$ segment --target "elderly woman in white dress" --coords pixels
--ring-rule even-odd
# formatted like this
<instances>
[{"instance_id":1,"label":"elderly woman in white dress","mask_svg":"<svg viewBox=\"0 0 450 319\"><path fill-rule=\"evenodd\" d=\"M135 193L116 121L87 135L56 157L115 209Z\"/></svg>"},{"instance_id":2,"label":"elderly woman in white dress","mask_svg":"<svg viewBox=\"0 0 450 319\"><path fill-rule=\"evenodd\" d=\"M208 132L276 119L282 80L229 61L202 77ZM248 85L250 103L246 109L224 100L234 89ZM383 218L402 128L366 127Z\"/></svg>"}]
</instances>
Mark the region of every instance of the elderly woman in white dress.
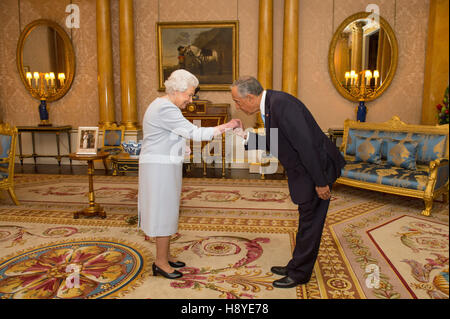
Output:
<instances>
[{"instance_id":1,"label":"elderly woman in white dress","mask_svg":"<svg viewBox=\"0 0 450 319\"><path fill-rule=\"evenodd\" d=\"M197 127L187 120L182 114L181 110L191 103L195 90L199 83L198 79L192 74L185 70L180 69L173 72L164 84L166 88L166 95L155 99L146 110L143 121L143 139L139 162L139 185L138 204L139 226L147 236L156 237L156 259L152 266L154 276L159 274L170 279L180 278L182 273L172 268L185 267L185 264L170 255L170 237L177 232L182 179L182 168L187 138L196 141L208 141L230 129L242 127L240 120L234 119L227 123L214 127Z\"/></svg>"}]
</instances>

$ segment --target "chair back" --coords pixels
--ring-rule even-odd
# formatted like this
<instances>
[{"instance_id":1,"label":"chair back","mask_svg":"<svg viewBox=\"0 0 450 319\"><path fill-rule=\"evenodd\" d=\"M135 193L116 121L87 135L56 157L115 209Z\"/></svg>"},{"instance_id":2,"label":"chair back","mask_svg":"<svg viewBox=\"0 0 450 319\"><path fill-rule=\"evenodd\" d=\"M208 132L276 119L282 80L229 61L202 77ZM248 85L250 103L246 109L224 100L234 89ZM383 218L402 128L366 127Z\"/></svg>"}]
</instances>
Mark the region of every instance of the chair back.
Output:
<instances>
[{"instance_id":1,"label":"chair back","mask_svg":"<svg viewBox=\"0 0 450 319\"><path fill-rule=\"evenodd\" d=\"M14 172L15 154L17 137L18 132L16 127L5 123L0 125L0 183L1 185L13 182Z\"/></svg>"},{"instance_id":2,"label":"chair back","mask_svg":"<svg viewBox=\"0 0 450 319\"><path fill-rule=\"evenodd\" d=\"M100 149L102 151L107 152L111 154L117 154L123 152L122 143L124 139L125 129L123 125L117 126L115 123L111 125L105 125L102 130L103 136L103 144Z\"/></svg>"}]
</instances>

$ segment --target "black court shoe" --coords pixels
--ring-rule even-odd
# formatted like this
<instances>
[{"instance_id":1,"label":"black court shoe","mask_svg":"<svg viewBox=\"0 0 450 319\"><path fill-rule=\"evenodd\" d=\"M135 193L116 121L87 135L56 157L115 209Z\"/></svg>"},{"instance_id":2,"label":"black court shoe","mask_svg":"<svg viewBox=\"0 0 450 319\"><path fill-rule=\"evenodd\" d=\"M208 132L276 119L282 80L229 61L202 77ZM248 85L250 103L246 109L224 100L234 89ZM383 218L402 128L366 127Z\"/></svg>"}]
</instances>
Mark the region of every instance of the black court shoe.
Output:
<instances>
[{"instance_id":1,"label":"black court shoe","mask_svg":"<svg viewBox=\"0 0 450 319\"><path fill-rule=\"evenodd\" d=\"M163 270L157 266L156 265L155 263L152 264L153 276L157 276L159 274L166 278L171 279L175 279L180 278L184 275L180 272L175 270L174 272L170 273L168 273Z\"/></svg>"},{"instance_id":2,"label":"black court shoe","mask_svg":"<svg viewBox=\"0 0 450 319\"><path fill-rule=\"evenodd\" d=\"M186 264L184 262L180 261L172 262L170 261L168 262L171 267L176 268L181 268L186 266Z\"/></svg>"}]
</instances>

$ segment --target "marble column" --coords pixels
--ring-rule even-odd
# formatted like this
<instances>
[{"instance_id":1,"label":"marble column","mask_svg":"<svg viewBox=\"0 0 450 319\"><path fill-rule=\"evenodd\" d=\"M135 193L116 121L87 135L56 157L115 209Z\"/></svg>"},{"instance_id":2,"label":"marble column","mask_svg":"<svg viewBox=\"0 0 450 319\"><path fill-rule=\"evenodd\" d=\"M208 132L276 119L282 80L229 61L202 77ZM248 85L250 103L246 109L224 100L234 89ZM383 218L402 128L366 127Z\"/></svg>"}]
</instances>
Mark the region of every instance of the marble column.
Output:
<instances>
[{"instance_id":1,"label":"marble column","mask_svg":"<svg viewBox=\"0 0 450 319\"><path fill-rule=\"evenodd\" d=\"M258 81L260 82L264 89L272 89L273 85L273 0L259 0L259 23L258 46ZM256 128L264 127L264 125L259 112L258 111L256 118Z\"/></svg>"},{"instance_id":2,"label":"marble column","mask_svg":"<svg viewBox=\"0 0 450 319\"><path fill-rule=\"evenodd\" d=\"M282 90L294 96L297 96L298 86L298 39L299 31L298 33L299 17L299 0L285 0L284 7L284 22L283 45L282 77Z\"/></svg>"},{"instance_id":3,"label":"marble column","mask_svg":"<svg viewBox=\"0 0 450 319\"><path fill-rule=\"evenodd\" d=\"M421 124L433 125L438 123L437 118L437 112L436 105L442 102L445 90L449 83L449 24L448 20L449 16L449 0L431 0L430 5L426 54L424 84L424 90L422 110Z\"/></svg>"},{"instance_id":4,"label":"marble column","mask_svg":"<svg viewBox=\"0 0 450 319\"><path fill-rule=\"evenodd\" d=\"M121 102L122 122L121 124L125 126L126 130L136 130L138 122L137 115L136 90L136 76L135 57L134 34L133 7L133 0L120 0L119 7L120 16L119 18L120 40L120 64Z\"/></svg>"},{"instance_id":5,"label":"marble column","mask_svg":"<svg viewBox=\"0 0 450 319\"><path fill-rule=\"evenodd\" d=\"M359 74L362 70L362 59L363 37L363 26L366 24L363 22L355 22L352 27L352 50L351 69L355 71L358 76L358 81L365 76Z\"/></svg>"},{"instance_id":6,"label":"marble column","mask_svg":"<svg viewBox=\"0 0 450 319\"><path fill-rule=\"evenodd\" d=\"M98 87L99 103L99 126L101 127L115 123L115 109L114 94L113 71L112 49L111 28L110 5L110 0L96 0L96 18L97 40Z\"/></svg>"}]
</instances>

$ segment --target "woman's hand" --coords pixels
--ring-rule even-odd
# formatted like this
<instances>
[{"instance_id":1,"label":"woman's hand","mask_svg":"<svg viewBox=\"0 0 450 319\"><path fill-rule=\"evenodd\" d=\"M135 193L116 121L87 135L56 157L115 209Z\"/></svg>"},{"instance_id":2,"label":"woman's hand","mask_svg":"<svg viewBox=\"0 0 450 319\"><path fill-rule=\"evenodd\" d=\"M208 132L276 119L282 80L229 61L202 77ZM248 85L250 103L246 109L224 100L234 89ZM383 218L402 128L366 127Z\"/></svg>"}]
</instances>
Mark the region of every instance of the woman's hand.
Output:
<instances>
[{"instance_id":1,"label":"woman's hand","mask_svg":"<svg viewBox=\"0 0 450 319\"><path fill-rule=\"evenodd\" d=\"M190 156L191 152L191 151L190 147L186 145L185 152L185 156Z\"/></svg>"},{"instance_id":2,"label":"woman's hand","mask_svg":"<svg viewBox=\"0 0 450 319\"><path fill-rule=\"evenodd\" d=\"M241 120L237 119L233 119L226 123L215 127L214 134L216 136L222 134L227 131L230 130L237 128L242 128L242 124Z\"/></svg>"}]
</instances>

